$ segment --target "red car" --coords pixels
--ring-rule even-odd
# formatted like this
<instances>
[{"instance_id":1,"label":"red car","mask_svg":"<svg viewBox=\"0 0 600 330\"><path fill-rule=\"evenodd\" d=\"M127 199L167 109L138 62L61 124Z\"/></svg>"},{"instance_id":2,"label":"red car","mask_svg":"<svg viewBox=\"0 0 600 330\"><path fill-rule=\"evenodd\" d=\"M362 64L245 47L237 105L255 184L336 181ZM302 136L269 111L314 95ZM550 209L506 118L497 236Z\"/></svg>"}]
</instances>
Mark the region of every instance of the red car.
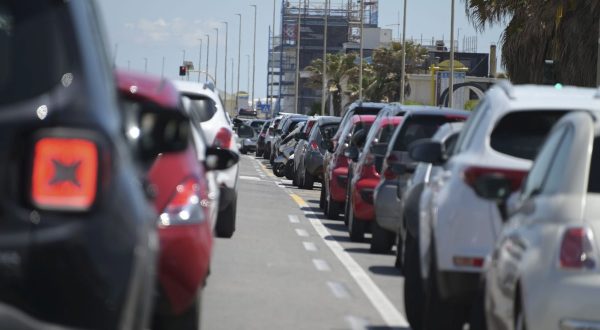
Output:
<instances>
[{"instance_id":1,"label":"red car","mask_svg":"<svg viewBox=\"0 0 600 330\"><path fill-rule=\"evenodd\" d=\"M399 116L387 115L387 112L381 112L378 119L369 133L360 157L356 158L352 169L350 186L348 190L347 210L348 228L349 234L352 241L362 241L365 232L369 224L375 220L375 212L373 202L373 196L374 190L380 180L381 160L379 160L375 149L387 146L396 128L402 121L403 117Z\"/></svg>"},{"instance_id":2,"label":"red car","mask_svg":"<svg viewBox=\"0 0 600 330\"><path fill-rule=\"evenodd\" d=\"M324 161L328 163L324 177L325 195L326 200L325 207L326 216L331 219L337 219L341 210L344 208L345 204L348 179L348 158L343 154L350 145L353 137L358 131L363 130L368 131L375 120L377 116L373 115L354 115L345 126L340 128L341 132L339 136L339 139L335 145L329 145L331 155Z\"/></svg>"},{"instance_id":3,"label":"red car","mask_svg":"<svg viewBox=\"0 0 600 330\"><path fill-rule=\"evenodd\" d=\"M208 275L213 241L212 231L214 220L210 212L209 183L207 179L207 171L232 166L237 160L237 155L225 150L197 146L203 140L194 139L183 152L161 154L150 165L147 175L149 185L154 191L154 205L159 215L158 226L160 243L158 269L157 299L153 319L153 329L196 329L199 323L199 302L201 291ZM149 104L165 111L184 111L179 93L169 81L151 76L126 72L117 72L117 81L122 103L134 113L136 106ZM137 134L125 128L129 140ZM198 150L205 150L207 161L201 162L205 155L199 156Z\"/></svg>"}]
</instances>

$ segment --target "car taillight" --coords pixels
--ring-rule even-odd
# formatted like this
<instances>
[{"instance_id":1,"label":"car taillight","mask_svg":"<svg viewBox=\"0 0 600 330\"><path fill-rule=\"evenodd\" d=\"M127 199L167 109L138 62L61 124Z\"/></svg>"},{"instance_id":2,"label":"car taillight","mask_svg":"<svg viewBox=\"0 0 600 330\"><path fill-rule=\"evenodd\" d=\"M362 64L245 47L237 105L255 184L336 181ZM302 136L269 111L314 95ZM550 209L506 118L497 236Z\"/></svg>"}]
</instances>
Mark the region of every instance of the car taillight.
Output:
<instances>
[{"instance_id":1,"label":"car taillight","mask_svg":"<svg viewBox=\"0 0 600 330\"><path fill-rule=\"evenodd\" d=\"M472 267L479 268L483 267L485 259L482 257L472 257L460 256L457 256L453 257L453 262L455 266L464 267Z\"/></svg>"},{"instance_id":2,"label":"car taillight","mask_svg":"<svg viewBox=\"0 0 600 330\"><path fill-rule=\"evenodd\" d=\"M319 146L317 142L313 140L313 141L310 142L310 148L314 151L319 151Z\"/></svg>"},{"instance_id":3,"label":"car taillight","mask_svg":"<svg viewBox=\"0 0 600 330\"><path fill-rule=\"evenodd\" d=\"M163 226L182 225L189 224L196 224L205 220L204 213L202 207L201 192L201 188L200 184L196 178L188 178L176 187L174 194L160 216L160 224Z\"/></svg>"},{"instance_id":4,"label":"car taillight","mask_svg":"<svg viewBox=\"0 0 600 330\"><path fill-rule=\"evenodd\" d=\"M397 156L393 154L390 154L386 159L387 166L383 174L383 175L386 180L394 180L398 178L398 176L392 169L392 165L396 164L400 161L399 160Z\"/></svg>"},{"instance_id":5,"label":"car taillight","mask_svg":"<svg viewBox=\"0 0 600 330\"><path fill-rule=\"evenodd\" d=\"M483 175L492 174L499 174L507 178L511 183L511 188L513 192L520 188L522 181L526 175L528 171L518 170L512 170L499 168L477 167L468 167L464 172L464 180L469 186L474 187L476 180Z\"/></svg>"},{"instance_id":6,"label":"car taillight","mask_svg":"<svg viewBox=\"0 0 600 330\"><path fill-rule=\"evenodd\" d=\"M34 148L33 167L31 193L31 199L36 208L54 210L83 211L88 210L96 200L98 178L99 154L97 145L88 139L70 138L46 137L37 141Z\"/></svg>"},{"instance_id":7,"label":"car taillight","mask_svg":"<svg viewBox=\"0 0 600 330\"><path fill-rule=\"evenodd\" d=\"M596 266L596 257L593 245L593 233L589 228L578 227L567 229L563 236L560 249L559 263L561 268L572 269L594 269Z\"/></svg>"},{"instance_id":8,"label":"car taillight","mask_svg":"<svg viewBox=\"0 0 600 330\"><path fill-rule=\"evenodd\" d=\"M225 127L222 127L217 133L215 137L214 144L215 147L226 149L229 149L231 145L232 135L232 131Z\"/></svg>"}]
</instances>

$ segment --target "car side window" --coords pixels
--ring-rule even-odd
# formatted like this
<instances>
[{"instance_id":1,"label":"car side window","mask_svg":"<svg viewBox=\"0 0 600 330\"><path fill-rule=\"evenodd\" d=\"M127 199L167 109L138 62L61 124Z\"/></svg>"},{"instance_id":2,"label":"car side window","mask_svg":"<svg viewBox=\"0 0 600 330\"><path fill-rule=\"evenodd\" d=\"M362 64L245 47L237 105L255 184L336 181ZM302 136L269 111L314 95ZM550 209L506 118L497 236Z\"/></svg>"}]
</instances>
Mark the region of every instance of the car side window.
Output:
<instances>
[{"instance_id":1,"label":"car side window","mask_svg":"<svg viewBox=\"0 0 600 330\"><path fill-rule=\"evenodd\" d=\"M466 148L470 145L476 130L477 130L481 121L485 116L489 107L489 102L485 98L476 108L473 113L470 117L466 122L459 136L455 146L454 152L457 153L467 149Z\"/></svg>"},{"instance_id":2,"label":"car side window","mask_svg":"<svg viewBox=\"0 0 600 330\"><path fill-rule=\"evenodd\" d=\"M564 135L552 162L547 176L546 176L542 191L543 194L551 194L556 193L562 188L562 180L565 176L561 174L566 170L569 159L567 159L567 154L571 149L574 132L572 126L566 127Z\"/></svg>"},{"instance_id":3,"label":"car side window","mask_svg":"<svg viewBox=\"0 0 600 330\"><path fill-rule=\"evenodd\" d=\"M522 191L522 198L529 198L538 194L542 193L543 184L549 170L555 157L558 148L559 148L565 134L565 129L564 127L552 133L546 141L537 157L528 175Z\"/></svg>"}]
</instances>

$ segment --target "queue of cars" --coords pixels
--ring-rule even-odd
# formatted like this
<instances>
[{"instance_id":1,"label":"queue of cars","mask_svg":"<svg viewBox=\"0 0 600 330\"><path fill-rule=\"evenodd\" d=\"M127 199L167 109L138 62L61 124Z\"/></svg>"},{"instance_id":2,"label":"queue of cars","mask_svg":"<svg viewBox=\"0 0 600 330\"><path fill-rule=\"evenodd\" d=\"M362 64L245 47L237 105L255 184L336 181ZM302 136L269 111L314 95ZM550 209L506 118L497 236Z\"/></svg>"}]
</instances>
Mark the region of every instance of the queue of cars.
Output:
<instances>
[{"instance_id":1,"label":"queue of cars","mask_svg":"<svg viewBox=\"0 0 600 330\"><path fill-rule=\"evenodd\" d=\"M361 241L371 231L371 253L389 253L396 244L396 265L404 275L404 304L407 318L412 329L462 329L467 324L473 329L600 329L600 317L595 313L600 285L598 226L600 215L595 202L600 191L600 174L596 173L600 162L600 125L600 93L592 89L556 86L514 86L507 82L501 82L489 90L473 112L431 107L356 102L347 109L343 117L317 117L304 119L315 123L310 134L305 130L296 136L294 183L301 188L312 189L316 181L322 182L320 205L328 219L336 219L343 213L351 241ZM293 115L282 115L277 120L289 120ZM269 127L279 127L273 121Z\"/></svg>"},{"instance_id":2,"label":"queue of cars","mask_svg":"<svg viewBox=\"0 0 600 330\"><path fill-rule=\"evenodd\" d=\"M108 57L94 3L90 1L29 0L0 2L0 46L4 57L0 86L0 197L0 329L198 329L200 320L199 307L203 288L209 274L213 236L231 237L234 231L239 153L229 119L218 96L209 84L181 84L144 74L114 70Z\"/></svg>"}]
</instances>

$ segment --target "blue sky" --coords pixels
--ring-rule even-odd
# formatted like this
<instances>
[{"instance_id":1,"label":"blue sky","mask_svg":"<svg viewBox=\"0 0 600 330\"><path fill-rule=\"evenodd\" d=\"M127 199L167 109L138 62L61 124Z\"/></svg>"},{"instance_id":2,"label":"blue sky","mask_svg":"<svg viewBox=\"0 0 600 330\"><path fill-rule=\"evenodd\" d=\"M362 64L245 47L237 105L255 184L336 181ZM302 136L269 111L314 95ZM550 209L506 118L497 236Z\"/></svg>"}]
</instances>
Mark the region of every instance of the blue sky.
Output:
<instances>
[{"instance_id":1,"label":"blue sky","mask_svg":"<svg viewBox=\"0 0 600 330\"><path fill-rule=\"evenodd\" d=\"M102 14L112 50L116 52L116 63L118 67L143 71L147 57L148 72L161 75L163 58L165 58L165 77L178 79L178 66L182 63L184 49L186 59L197 63L199 59L200 38L204 39L203 44L202 67L206 66L206 34L210 34L210 58L209 70L214 72L216 28L220 29L219 44L219 64L218 85L222 90L224 77L224 53L225 25L220 22L229 21L229 30L228 57L233 58L236 66L234 73L237 73L238 21L237 12L242 14L242 36L240 90L247 90L248 67L246 54L252 55L252 39L254 11L250 4L256 4L258 8L257 20L256 89L257 98L265 96L268 34L269 27L272 23L273 0L213 0L98 0L97 2ZM408 0L407 37L427 40L444 38L448 41L450 33L450 0ZM456 2L456 34L460 33L458 40L462 43L464 36L477 36L479 52L487 52L491 43L498 43L504 26L489 27L482 33L477 33L466 17L463 0ZM396 39L397 27L390 24L398 24L398 14L404 3L400 0L379 0L379 27L393 29L393 34ZM281 0L276 0L278 19L276 25L279 25L279 15ZM338 5L348 0L331 0L332 5ZM229 85L231 78L230 59L228 59L229 70L227 80Z\"/></svg>"}]
</instances>

